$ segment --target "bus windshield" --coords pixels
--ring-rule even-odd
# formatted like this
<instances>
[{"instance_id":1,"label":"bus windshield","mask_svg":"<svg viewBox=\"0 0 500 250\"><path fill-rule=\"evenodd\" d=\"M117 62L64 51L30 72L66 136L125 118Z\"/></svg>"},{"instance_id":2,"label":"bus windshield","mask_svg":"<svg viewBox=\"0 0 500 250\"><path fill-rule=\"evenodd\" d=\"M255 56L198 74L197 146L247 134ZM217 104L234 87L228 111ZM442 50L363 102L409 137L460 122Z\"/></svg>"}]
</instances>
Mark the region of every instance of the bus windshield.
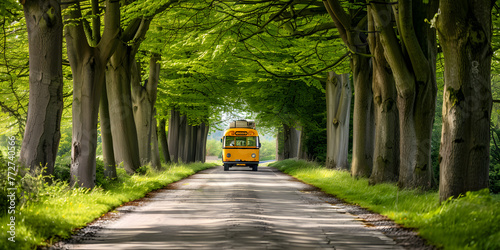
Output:
<instances>
[{"instance_id":1,"label":"bus windshield","mask_svg":"<svg viewBox=\"0 0 500 250\"><path fill-rule=\"evenodd\" d=\"M258 146L258 137L254 136L226 136L224 146L245 146L254 147Z\"/></svg>"}]
</instances>

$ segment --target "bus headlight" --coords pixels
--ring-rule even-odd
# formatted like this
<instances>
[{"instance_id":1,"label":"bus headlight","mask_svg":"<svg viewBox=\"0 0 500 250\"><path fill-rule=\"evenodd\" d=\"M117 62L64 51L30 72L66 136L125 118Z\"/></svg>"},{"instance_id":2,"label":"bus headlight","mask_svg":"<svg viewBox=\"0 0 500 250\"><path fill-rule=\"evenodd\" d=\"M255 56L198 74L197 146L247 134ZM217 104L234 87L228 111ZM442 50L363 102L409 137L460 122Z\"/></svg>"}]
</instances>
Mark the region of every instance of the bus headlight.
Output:
<instances>
[{"instance_id":1,"label":"bus headlight","mask_svg":"<svg viewBox=\"0 0 500 250\"><path fill-rule=\"evenodd\" d=\"M252 158L256 158L256 154L254 152L251 156Z\"/></svg>"},{"instance_id":2,"label":"bus headlight","mask_svg":"<svg viewBox=\"0 0 500 250\"><path fill-rule=\"evenodd\" d=\"M229 154L228 152L226 156L228 157L226 158L228 158L232 157L231 156L230 152Z\"/></svg>"}]
</instances>

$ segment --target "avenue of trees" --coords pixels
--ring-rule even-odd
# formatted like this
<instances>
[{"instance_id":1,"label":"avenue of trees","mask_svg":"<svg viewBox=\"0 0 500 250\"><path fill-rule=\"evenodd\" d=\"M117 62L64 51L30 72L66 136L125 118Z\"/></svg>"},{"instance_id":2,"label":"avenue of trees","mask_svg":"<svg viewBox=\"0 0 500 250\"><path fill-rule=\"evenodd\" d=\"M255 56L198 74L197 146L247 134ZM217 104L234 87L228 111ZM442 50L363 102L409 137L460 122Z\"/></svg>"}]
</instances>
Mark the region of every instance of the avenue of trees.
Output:
<instances>
[{"instance_id":1,"label":"avenue of trees","mask_svg":"<svg viewBox=\"0 0 500 250\"><path fill-rule=\"evenodd\" d=\"M0 3L2 20L0 69L2 134L17 136L21 144L19 162L34 172L44 166L46 175L52 174L62 151L71 151L71 183L94 188L97 156L102 154L106 177L116 177L116 166L121 165L129 174L148 164L159 170L162 162L185 162L204 161L207 134L212 127L220 128L222 114L243 112L255 115L259 127L277 130L278 159L299 158L324 162L329 167L350 171L354 178L367 177L372 184L395 182L402 188L430 189L438 186L442 201L469 191L487 188L500 176L499 143L499 109L493 105L499 92L500 3L493 0L403 0L399 1L277 0L215 0L195 1L107 0L57 1L10 0Z\"/></svg>"}]
</instances>

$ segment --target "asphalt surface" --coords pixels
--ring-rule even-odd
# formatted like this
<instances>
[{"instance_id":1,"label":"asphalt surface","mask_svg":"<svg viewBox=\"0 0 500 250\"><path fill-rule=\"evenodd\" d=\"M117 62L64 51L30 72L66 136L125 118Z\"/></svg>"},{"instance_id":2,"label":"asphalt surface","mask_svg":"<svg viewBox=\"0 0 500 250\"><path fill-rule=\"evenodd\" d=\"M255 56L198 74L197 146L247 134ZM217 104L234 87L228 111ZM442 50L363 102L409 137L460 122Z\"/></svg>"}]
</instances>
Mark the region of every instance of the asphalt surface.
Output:
<instances>
[{"instance_id":1,"label":"asphalt surface","mask_svg":"<svg viewBox=\"0 0 500 250\"><path fill-rule=\"evenodd\" d=\"M403 249L392 240L379 231L371 228L358 217L346 212L343 206L329 204L310 186L302 183L272 168L260 167L256 173L245 167L232 168L225 172L221 166L206 170L174 184L174 186L156 193L140 206L119 208L124 214L105 225L89 237L81 238L78 244L67 244L65 248L74 249Z\"/></svg>"}]
</instances>

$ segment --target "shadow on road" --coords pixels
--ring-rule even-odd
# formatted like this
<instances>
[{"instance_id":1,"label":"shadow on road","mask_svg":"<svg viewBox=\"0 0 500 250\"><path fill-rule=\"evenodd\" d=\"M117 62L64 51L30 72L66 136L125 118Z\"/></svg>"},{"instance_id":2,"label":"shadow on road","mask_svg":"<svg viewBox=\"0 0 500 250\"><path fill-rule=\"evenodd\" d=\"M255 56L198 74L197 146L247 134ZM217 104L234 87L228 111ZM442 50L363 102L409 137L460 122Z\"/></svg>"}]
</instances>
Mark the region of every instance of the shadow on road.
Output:
<instances>
[{"instance_id":1,"label":"shadow on road","mask_svg":"<svg viewBox=\"0 0 500 250\"><path fill-rule=\"evenodd\" d=\"M319 249L323 248L348 249L399 249L394 241L381 233L367 227L355 217L347 213L342 206L328 204L319 197L315 188L297 181L293 178L268 167L260 167L257 173L246 167L236 167L224 172L221 166L199 172L148 198L144 205L126 213L117 220L106 225L93 236L81 239L81 243L70 245L74 249Z\"/></svg>"}]
</instances>

